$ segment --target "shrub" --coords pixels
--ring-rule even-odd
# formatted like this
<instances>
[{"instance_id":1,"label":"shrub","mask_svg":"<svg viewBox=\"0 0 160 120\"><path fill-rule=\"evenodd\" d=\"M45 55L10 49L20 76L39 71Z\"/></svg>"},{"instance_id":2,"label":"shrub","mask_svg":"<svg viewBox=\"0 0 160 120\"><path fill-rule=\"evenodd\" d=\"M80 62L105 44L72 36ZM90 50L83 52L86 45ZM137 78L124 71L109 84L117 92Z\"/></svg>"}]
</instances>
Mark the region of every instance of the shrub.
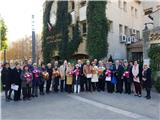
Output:
<instances>
[{"instance_id":1,"label":"shrub","mask_svg":"<svg viewBox=\"0 0 160 120\"><path fill-rule=\"evenodd\" d=\"M160 78L159 76L155 82L155 87L158 93L159 92L160 94Z\"/></svg>"}]
</instances>

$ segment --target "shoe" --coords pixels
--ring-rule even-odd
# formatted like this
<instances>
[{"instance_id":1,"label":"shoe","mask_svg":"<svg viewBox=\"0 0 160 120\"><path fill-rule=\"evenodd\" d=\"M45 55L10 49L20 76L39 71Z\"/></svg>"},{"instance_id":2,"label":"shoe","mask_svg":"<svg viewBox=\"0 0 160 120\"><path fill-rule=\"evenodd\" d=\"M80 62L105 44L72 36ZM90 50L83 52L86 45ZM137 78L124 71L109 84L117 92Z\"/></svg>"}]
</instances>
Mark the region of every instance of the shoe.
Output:
<instances>
[{"instance_id":1,"label":"shoe","mask_svg":"<svg viewBox=\"0 0 160 120\"><path fill-rule=\"evenodd\" d=\"M138 94L134 94L134 96L138 96Z\"/></svg>"},{"instance_id":2,"label":"shoe","mask_svg":"<svg viewBox=\"0 0 160 120\"><path fill-rule=\"evenodd\" d=\"M6 102L10 102L10 101L7 97Z\"/></svg>"},{"instance_id":3,"label":"shoe","mask_svg":"<svg viewBox=\"0 0 160 120\"><path fill-rule=\"evenodd\" d=\"M138 97L139 97L143 96L139 94Z\"/></svg>"},{"instance_id":4,"label":"shoe","mask_svg":"<svg viewBox=\"0 0 160 120\"><path fill-rule=\"evenodd\" d=\"M147 96L146 99L151 99L151 97L149 96Z\"/></svg>"},{"instance_id":5,"label":"shoe","mask_svg":"<svg viewBox=\"0 0 160 120\"><path fill-rule=\"evenodd\" d=\"M26 101L26 98L23 98L23 101Z\"/></svg>"}]
</instances>

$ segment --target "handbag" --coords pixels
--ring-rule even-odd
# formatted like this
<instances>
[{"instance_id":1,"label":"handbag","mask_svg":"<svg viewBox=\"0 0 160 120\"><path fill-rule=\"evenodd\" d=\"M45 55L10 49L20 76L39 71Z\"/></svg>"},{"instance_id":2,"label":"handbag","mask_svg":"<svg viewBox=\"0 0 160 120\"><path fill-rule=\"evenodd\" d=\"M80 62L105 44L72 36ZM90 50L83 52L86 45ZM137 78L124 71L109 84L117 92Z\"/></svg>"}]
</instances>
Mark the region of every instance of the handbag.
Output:
<instances>
[{"instance_id":1,"label":"handbag","mask_svg":"<svg viewBox=\"0 0 160 120\"><path fill-rule=\"evenodd\" d=\"M111 77L106 76L105 81L111 81Z\"/></svg>"},{"instance_id":2,"label":"handbag","mask_svg":"<svg viewBox=\"0 0 160 120\"><path fill-rule=\"evenodd\" d=\"M116 83L117 85L117 80L115 76L113 76L111 82L111 83L115 85Z\"/></svg>"},{"instance_id":3,"label":"handbag","mask_svg":"<svg viewBox=\"0 0 160 120\"><path fill-rule=\"evenodd\" d=\"M12 84L11 87L12 90L18 91L19 86L14 84Z\"/></svg>"}]
</instances>

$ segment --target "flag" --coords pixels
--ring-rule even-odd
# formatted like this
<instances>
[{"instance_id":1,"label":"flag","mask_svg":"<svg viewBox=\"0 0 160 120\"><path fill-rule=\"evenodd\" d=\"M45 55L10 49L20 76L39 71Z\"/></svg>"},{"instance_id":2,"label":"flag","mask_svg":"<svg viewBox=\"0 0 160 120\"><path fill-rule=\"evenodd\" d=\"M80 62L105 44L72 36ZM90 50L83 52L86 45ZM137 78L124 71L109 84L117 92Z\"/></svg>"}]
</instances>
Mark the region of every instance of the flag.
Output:
<instances>
[{"instance_id":1,"label":"flag","mask_svg":"<svg viewBox=\"0 0 160 120\"><path fill-rule=\"evenodd\" d=\"M48 29L51 33L52 27L50 23L49 23L47 23L48 27Z\"/></svg>"}]
</instances>

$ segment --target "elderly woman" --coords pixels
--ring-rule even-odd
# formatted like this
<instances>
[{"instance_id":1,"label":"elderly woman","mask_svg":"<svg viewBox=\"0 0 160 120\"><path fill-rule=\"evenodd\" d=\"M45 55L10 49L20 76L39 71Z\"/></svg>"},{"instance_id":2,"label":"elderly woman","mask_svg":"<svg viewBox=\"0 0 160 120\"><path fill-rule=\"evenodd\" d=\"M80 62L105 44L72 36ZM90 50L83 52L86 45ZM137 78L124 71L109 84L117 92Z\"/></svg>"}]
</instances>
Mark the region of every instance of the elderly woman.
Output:
<instances>
[{"instance_id":1,"label":"elderly woman","mask_svg":"<svg viewBox=\"0 0 160 120\"><path fill-rule=\"evenodd\" d=\"M23 68L23 70L21 74L22 84L23 99L24 100L30 100L31 96L31 92L32 82L33 77L31 71L30 73L29 68L26 64Z\"/></svg>"},{"instance_id":2,"label":"elderly woman","mask_svg":"<svg viewBox=\"0 0 160 120\"><path fill-rule=\"evenodd\" d=\"M69 62L68 65L66 72L66 77L67 75L66 79L67 91L69 93L73 92L72 91L73 77L73 67Z\"/></svg>"},{"instance_id":3,"label":"elderly woman","mask_svg":"<svg viewBox=\"0 0 160 120\"><path fill-rule=\"evenodd\" d=\"M73 76L74 82L74 93L80 93L80 69L78 64L77 63L73 72L74 78Z\"/></svg>"},{"instance_id":4,"label":"elderly woman","mask_svg":"<svg viewBox=\"0 0 160 120\"><path fill-rule=\"evenodd\" d=\"M144 63L144 68L142 74L142 79L144 83L144 87L146 90L147 95L146 96L145 95L146 99L151 99L151 97L150 93L152 85L151 76L151 69L150 69L148 64Z\"/></svg>"}]
</instances>

